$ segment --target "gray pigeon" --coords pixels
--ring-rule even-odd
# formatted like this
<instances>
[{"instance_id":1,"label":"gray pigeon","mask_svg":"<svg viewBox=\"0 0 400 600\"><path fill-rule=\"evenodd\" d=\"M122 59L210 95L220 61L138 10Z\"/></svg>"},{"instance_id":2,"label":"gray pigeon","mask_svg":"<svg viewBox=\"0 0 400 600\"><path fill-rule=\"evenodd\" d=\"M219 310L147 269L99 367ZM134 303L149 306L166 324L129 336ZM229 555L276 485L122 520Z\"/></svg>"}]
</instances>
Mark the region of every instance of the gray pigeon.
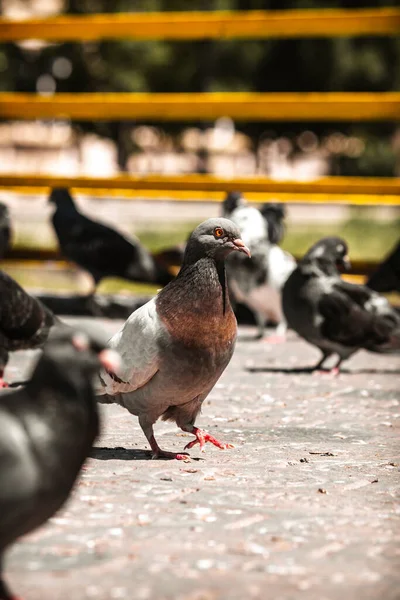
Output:
<instances>
[{"instance_id":1,"label":"gray pigeon","mask_svg":"<svg viewBox=\"0 0 400 600\"><path fill-rule=\"evenodd\" d=\"M230 293L234 300L246 305L254 313L258 329L258 337L263 338L266 320L270 320L277 323L276 335L267 339L271 342L283 341L286 331L286 323L283 315L281 303L281 290L286 280L296 265L294 258L269 239L268 215L262 215L257 208L250 206L243 199L236 207L231 203L233 210L228 217L238 226L243 238L251 253L251 258L240 255L232 255L227 261L227 270ZM229 208L226 200L223 207L225 213Z\"/></svg>"},{"instance_id":2,"label":"gray pigeon","mask_svg":"<svg viewBox=\"0 0 400 600\"><path fill-rule=\"evenodd\" d=\"M241 239L239 229L230 221L223 218L214 218L201 223L190 236L185 252L182 267L176 279L170 283L153 299L132 314L121 329L110 341L110 347L116 349L122 358L122 368L117 372L101 371L100 380L102 385L98 398L100 402L120 404L133 414L139 417L139 423L151 447L153 458L185 459L186 455L162 451L154 438L153 425L159 417L173 421L184 431L192 433L197 437L185 447L190 448L199 443L202 449L206 441L222 449L228 447L194 425L203 402L216 383L232 357L237 333L237 323L230 304L225 275L225 258L232 252L240 252L249 255L249 251Z\"/></svg>"},{"instance_id":3,"label":"gray pigeon","mask_svg":"<svg viewBox=\"0 0 400 600\"><path fill-rule=\"evenodd\" d=\"M14 280L4 272L0 270L0 387L8 387L3 379L5 367L8 361L9 351L40 347L46 340L51 326L58 320L48 308L37 299L31 296Z\"/></svg>"},{"instance_id":4,"label":"gray pigeon","mask_svg":"<svg viewBox=\"0 0 400 600\"><path fill-rule=\"evenodd\" d=\"M5 550L21 536L44 524L66 501L82 466L98 433L99 425L93 385L91 381L102 365L109 369L116 369L119 357L115 353L106 348L98 333L95 338L81 331L76 332L69 328L57 326L53 329L31 379L26 386L17 390L2 392L0 400L0 600L16 600L2 578L2 560Z\"/></svg>"},{"instance_id":5,"label":"gray pigeon","mask_svg":"<svg viewBox=\"0 0 400 600\"><path fill-rule=\"evenodd\" d=\"M342 238L330 237L321 240L309 250L286 282L283 291L283 308L289 326L308 342L318 347L324 353L321 360L314 369L321 368L326 359L333 354L338 354L339 358L332 372L337 374L342 361L361 349L379 353L399 352L400 348L400 317L385 298L364 286L347 283L341 279L339 271L349 267L347 244Z\"/></svg>"}]
</instances>

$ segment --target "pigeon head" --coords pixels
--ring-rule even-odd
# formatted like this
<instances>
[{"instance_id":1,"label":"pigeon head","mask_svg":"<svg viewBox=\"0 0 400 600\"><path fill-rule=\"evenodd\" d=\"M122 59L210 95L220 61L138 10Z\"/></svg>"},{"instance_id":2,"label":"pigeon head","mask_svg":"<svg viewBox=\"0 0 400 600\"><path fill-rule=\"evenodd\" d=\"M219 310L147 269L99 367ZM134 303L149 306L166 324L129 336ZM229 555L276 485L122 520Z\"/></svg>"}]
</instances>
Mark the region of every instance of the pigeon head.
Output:
<instances>
[{"instance_id":1,"label":"pigeon head","mask_svg":"<svg viewBox=\"0 0 400 600\"><path fill-rule=\"evenodd\" d=\"M228 217L234 210L245 203L245 201L240 191L232 191L228 192L222 204L222 213L224 217Z\"/></svg>"},{"instance_id":2,"label":"pigeon head","mask_svg":"<svg viewBox=\"0 0 400 600\"><path fill-rule=\"evenodd\" d=\"M49 197L49 202L55 204L57 208L63 208L61 209L71 208L75 210L75 205L72 197L68 189L60 187L58 188L53 188Z\"/></svg>"},{"instance_id":3,"label":"pigeon head","mask_svg":"<svg viewBox=\"0 0 400 600\"><path fill-rule=\"evenodd\" d=\"M211 258L217 261L224 260L230 253L235 251L243 253L250 257L250 251L241 239L240 229L230 220L223 218L212 218L203 222L194 230L189 238L184 258L184 264L193 263L202 258L206 257Z\"/></svg>"},{"instance_id":4,"label":"pigeon head","mask_svg":"<svg viewBox=\"0 0 400 600\"><path fill-rule=\"evenodd\" d=\"M308 262L315 262L326 272L332 272L332 268L336 271L347 271L350 269L351 265L348 255L348 247L346 242L342 238L336 237L326 237L317 242L307 253L304 258Z\"/></svg>"},{"instance_id":5,"label":"pigeon head","mask_svg":"<svg viewBox=\"0 0 400 600\"><path fill-rule=\"evenodd\" d=\"M64 372L71 373L71 377L76 372L78 364L79 371L87 377L92 376L102 367L110 371L115 372L120 367L120 359L119 354L115 351L107 348L107 341L108 335L87 323L79 326L79 330L64 325L60 325L53 328L45 345L43 356L57 364L61 365Z\"/></svg>"}]
</instances>

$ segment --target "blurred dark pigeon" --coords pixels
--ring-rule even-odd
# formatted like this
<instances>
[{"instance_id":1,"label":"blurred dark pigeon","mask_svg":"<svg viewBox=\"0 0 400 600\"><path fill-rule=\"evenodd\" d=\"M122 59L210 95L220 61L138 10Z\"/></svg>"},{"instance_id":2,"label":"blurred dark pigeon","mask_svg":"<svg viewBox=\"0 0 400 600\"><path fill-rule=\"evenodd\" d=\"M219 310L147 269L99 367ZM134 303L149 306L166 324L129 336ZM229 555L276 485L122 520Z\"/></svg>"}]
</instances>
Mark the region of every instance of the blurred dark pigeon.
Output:
<instances>
[{"instance_id":1,"label":"blurred dark pigeon","mask_svg":"<svg viewBox=\"0 0 400 600\"><path fill-rule=\"evenodd\" d=\"M337 353L340 357L331 372L337 374L342 361L361 349L379 353L399 352L400 348L400 316L384 297L364 286L351 284L342 280L339 271L349 268L347 243L341 238L329 237L321 240L308 251L286 283L283 290L283 306L288 325L307 341L320 349L324 355L314 369L320 369L327 358Z\"/></svg>"},{"instance_id":2,"label":"blurred dark pigeon","mask_svg":"<svg viewBox=\"0 0 400 600\"><path fill-rule=\"evenodd\" d=\"M0 396L0 567L0 600L16 600L2 578L2 560L5 550L20 537L42 525L58 511L67 499L83 464L99 431L97 407L92 381L102 364L106 369L116 369L118 365L116 353L105 348L105 337L102 343L98 333L94 338L81 331L76 332L69 328L57 326L53 329L31 379L26 386L16 390L3 392Z\"/></svg>"},{"instance_id":3,"label":"blurred dark pigeon","mask_svg":"<svg viewBox=\"0 0 400 600\"><path fill-rule=\"evenodd\" d=\"M121 329L110 341L110 347L116 349L122 358L122 368L117 372L102 372L100 376L99 402L118 403L139 418L139 423L150 445L154 458L168 458L185 459L186 455L161 450L154 437L153 426L159 417L173 421L184 431L192 433L197 437L184 448L190 448L199 442L201 449L207 441L222 449L228 447L194 425L203 402L216 383L232 357L237 333L237 323L230 304L225 275L225 258L233 251L250 254L240 237L240 232L231 221L221 218L214 218L201 223L190 236L186 249L182 267L176 279L169 284L153 299L132 314Z\"/></svg>"},{"instance_id":4,"label":"blurred dark pigeon","mask_svg":"<svg viewBox=\"0 0 400 600\"><path fill-rule=\"evenodd\" d=\"M279 245L282 241L285 233L285 224L284 222L286 215L285 207L280 203L270 202L272 203L265 203L261 206L260 211L267 223L267 228L268 238L271 244L275 244Z\"/></svg>"},{"instance_id":5,"label":"blurred dark pigeon","mask_svg":"<svg viewBox=\"0 0 400 600\"><path fill-rule=\"evenodd\" d=\"M17 282L4 272L0 270L0 387L8 387L3 378L10 351L35 348L40 347L46 341L51 327L57 319L50 310L37 299L29 295Z\"/></svg>"},{"instance_id":6,"label":"blurred dark pigeon","mask_svg":"<svg viewBox=\"0 0 400 600\"><path fill-rule=\"evenodd\" d=\"M400 292L400 240L397 245L391 253L380 265L367 281L367 287L381 293Z\"/></svg>"},{"instance_id":7,"label":"blurred dark pigeon","mask_svg":"<svg viewBox=\"0 0 400 600\"><path fill-rule=\"evenodd\" d=\"M0 258L3 258L5 256L11 245L11 237L12 233L11 226L11 222L8 207L4 204L0 202Z\"/></svg>"},{"instance_id":8,"label":"blurred dark pigeon","mask_svg":"<svg viewBox=\"0 0 400 600\"><path fill-rule=\"evenodd\" d=\"M258 329L258 337L263 338L266 320L271 320L277 324L276 334L266 340L270 342L277 342L285 340L286 326L281 305L281 290L287 278L296 266L294 258L269 239L266 219L257 208L250 206L243 200L228 216L235 223L241 232L242 238L250 250L252 258L236 255L232 255L227 261L227 270L230 292L235 301L244 304L254 313Z\"/></svg>"},{"instance_id":9,"label":"blurred dark pigeon","mask_svg":"<svg viewBox=\"0 0 400 600\"><path fill-rule=\"evenodd\" d=\"M239 191L232 191L227 193L225 198L222 204L222 217L226 218L230 218L230 214L237 208L245 203L242 193Z\"/></svg>"},{"instance_id":10,"label":"blurred dark pigeon","mask_svg":"<svg viewBox=\"0 0 400 600\"><path fill-rule=\"evenodd\" d=\"M93 276L95 287L105 277L115 277L140 282L152 282L162 284L169 282L172 278L164 268L158 268L149 252L135 238L128 239L110 227L86 217L77 210L69 190L65 188L54 188L51 193L49 201L55 204L56 209L52 217L52 221L59 243L61 251L66 258L74 262Z\"/></svg>"}]
</instances>

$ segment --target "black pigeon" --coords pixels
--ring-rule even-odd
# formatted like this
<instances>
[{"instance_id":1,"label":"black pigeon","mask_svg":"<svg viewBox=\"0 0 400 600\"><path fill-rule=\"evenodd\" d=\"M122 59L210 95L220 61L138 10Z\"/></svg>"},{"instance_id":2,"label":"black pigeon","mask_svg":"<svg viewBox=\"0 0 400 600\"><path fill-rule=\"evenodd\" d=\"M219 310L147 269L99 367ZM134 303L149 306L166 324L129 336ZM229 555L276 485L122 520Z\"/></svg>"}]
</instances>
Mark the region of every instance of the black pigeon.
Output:
<instances>
[{"instance_id":1,"label":"black pigeon","mask_svg":"<svg viewBox=\"0 0 400 600\"><path fill-rule=\"evenodd\" d=\"M8 361L9 352L13 351L41 347L47 338L51 327L57 319L52 312L37 299L31 296L14 280L4 272L0 270L0 387L7 387L3 379L5 367Z\"/></svg>"},{"instance_id":2,"label":"black pigeon","mask_svg":"<svg viewBox=\"0 0 400 600\"><path fill-rule=\"evenodd\" d=\"M267 224L268 238L270 243L279 245L282 241L285 233L285 225L284 220L286 216L286 212L284 206L279 203L264 203L260 209L261 213L265 219Z\"/></svg>"},{"instance_id":3,"label":"black pigeon","mask_svg":"<svg viewBox=\"0 0 400 600\"><path fill-rule=\"evenodd\" d=\"M10 217L8 207L4 204L0 202L0 258L3 258L5 256L11 245L11 233L12 235Z\"/></svg>"},{"instance_id":4,"label":"black pigeon","mask_svg":"<svg viewBox=\"0 0 400 600\"><path fill-rule=\"evenodd\" d=\"M68 189L64 188L54 188L48 200L56 205L56 209L52 217L52 221L59 243L61 251L66 258L74 262L92 275L96 286L105 277L116 277L132 281L166 283L172 279L164 269L159 269L148 251L135 239L129 240L113 229L103 224L88 218L79 212Z\"/></svg>"},{"instance_id":5,"label":"black pigeon","mask_svg":"<svg viewBox=\"0 0 400 600\"><path fill-rule=\"evenodd\" d=\"M206 220L196 228L190 237L186 249L181 270L175 280L169 284L154 298L133 313L120 330L111 338L110 346L118 351L122 359L121 368L116 372L101 372L101 387L98 392L100 402L120 404L133 414L139 417L139 423L150 445L154 458L169 458L184 459L185 455L164 451L158 445L154 436L153 426L159 417L175 422L184 431L195 434L195 439L185 447L190 448L199 442L201 449L207 441L222 449L229 447L194 425L204 401L227 366L232 356L237 334L236 320L230 305L226 282L224 261L228 254L239 252L249 255L249 251L241 239L239 229L228 219L215 219Z\"/></svg>"},{"instance_id":6,"label":"black pigeon","mask_svg":"<svg viewBox=\"0 0 400 600\"><path fill-rule=\"evenodd\" d=\"M11 600L15 598L7 587L2 577L2 560L5 550L21 536L44 524L66 501L82 466L99 431L98 415L92 380L101 366L115 370L118 366L116 353L105 348L105 342L98 333L95 338L69 328L58 326L51 333L31 379L26 387L13 391L3 392L0 398L0 586L0 600Z\"/></svg>"},{"instance_id":7,"label":"black pigeon","mask_svg":"<svg viewBox=\"0 0 400 600\"><path fill-rule=\"evenodd\" d=\"M375 272L371 276L367 282L367 287L376 291L384 293L395 292L400 292L400 241L388 257L383 261Z\"/></svg>"},{"instance_id":8,"label":"black pigeon","mask_svg":"<svg viewBox=\"0 0 400 600\"><path fill-rule=\"evenodd\" d=\"M288 325L307 341L320 349L323 354L322 360L316 365L315 369L321 368L325 360L333 354L339 354L339 359L332 372L338 373L342 361L361 349L379 353L399 352L400 348L400 316L384 297L364 286L347 283L341 279L339 271L349 267L347 244L342 238L330 237L321 240L310 249L287 280L283 290L283 308Z\"/></svg>"}]
</instances>

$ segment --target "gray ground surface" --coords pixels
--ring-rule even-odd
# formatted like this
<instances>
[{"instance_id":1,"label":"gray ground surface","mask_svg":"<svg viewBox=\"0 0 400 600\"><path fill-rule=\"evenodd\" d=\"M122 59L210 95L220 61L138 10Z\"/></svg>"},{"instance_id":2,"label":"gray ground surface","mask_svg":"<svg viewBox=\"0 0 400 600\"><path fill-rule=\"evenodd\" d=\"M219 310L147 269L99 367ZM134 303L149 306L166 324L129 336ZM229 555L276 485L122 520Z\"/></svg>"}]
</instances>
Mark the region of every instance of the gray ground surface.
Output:
<instances>
[{"instance_id":1,"label":"gray ground surface","mask_svg":"<svg viewBox=\"0 0 400 600\"><path fill-rule=\"evenodd\" d=\"M313 364L319 353L291 334L287 343L279 346L244 340L254 331L243 327L234 359L204 405L198 424L223 440L236 444L234 450L222 451L209 446L201 456L196 446L190 452L190 462L151 461L136 419L118 406L102 406L103 432L67 506L48 525L25 538L7 554L6 574L15 591L27 600L135 599L139 600L298 599L400 599L399 452L399 385L400 359L361 353L346 363L344 373L337 378L279 371ZM173 424L157 424L155 433L162 448L179 451L192 437L177 430ZM22 359L15 356L8 372L15 379L21 376ZM118 324L107 323L111 331Z\"/></svg>"}]
</instances>

